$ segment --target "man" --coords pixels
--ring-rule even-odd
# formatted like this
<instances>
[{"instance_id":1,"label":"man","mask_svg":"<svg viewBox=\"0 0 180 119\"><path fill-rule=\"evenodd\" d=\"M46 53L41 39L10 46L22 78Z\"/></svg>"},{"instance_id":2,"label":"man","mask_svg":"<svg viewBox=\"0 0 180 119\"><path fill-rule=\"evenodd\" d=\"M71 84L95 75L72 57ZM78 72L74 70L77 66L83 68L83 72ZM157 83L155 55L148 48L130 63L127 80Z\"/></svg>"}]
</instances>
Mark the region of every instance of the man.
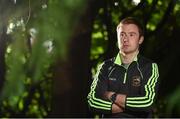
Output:
<instances>
[{"instance_id":1,"label":"man","mask_svg":"<svg viewBox=\"0 0 180 119\"><path fill-rule=\"evenodd\" d=\"M159 76L157 64L150 60L144 57L139 54L139 47L142 43L144 39L143 27L141 25L135 18L129 17L122 20L117 27L117 33L119 52L116 57L106 61L102 64L100 66L91 86L91 90L87 97L89 106L92 111L103 114L107 117L152 117L152 107L155 100L156 92L157 94L158 80Z\"/></svg>"}]
</instances>

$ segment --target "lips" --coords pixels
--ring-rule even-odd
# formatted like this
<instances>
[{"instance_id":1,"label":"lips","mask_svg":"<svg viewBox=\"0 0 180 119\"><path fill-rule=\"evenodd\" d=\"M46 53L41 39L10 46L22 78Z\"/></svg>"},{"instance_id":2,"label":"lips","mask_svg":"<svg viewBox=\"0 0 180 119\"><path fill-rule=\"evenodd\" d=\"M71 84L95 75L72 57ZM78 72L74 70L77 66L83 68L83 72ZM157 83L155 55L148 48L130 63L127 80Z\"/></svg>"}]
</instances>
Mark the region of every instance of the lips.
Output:
<instances>
[{"instance_id":1,"label":"lips","mask_svg":"<svg viewBox=\"0 0 180 119\"><path fill-rule=\"evenodd\" d=\"M123 45L123 47L128 47L130 45Z\"/></svg>"}]
</instances>

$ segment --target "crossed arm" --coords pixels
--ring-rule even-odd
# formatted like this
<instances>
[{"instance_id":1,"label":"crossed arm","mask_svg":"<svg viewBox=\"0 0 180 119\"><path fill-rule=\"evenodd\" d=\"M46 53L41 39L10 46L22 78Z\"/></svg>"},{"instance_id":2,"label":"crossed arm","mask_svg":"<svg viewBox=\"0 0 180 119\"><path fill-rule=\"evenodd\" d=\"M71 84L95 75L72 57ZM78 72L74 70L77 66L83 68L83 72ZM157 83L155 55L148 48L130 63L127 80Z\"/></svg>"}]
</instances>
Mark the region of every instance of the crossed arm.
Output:
<instances>
[{"instance_id":1,"label":"crossed arm","mask_svg":"<svg viewBox=\"0 0 180 119\"><path fill-rule=\"evenodd\" d=\"M125 107L126 95L122 94L117 94L116 99L112 105L112 113L116 113L123 112L123 111ZM104 98L110 100L111 96L116 92L106 91L104 94Z\"/></svg>"}]
</instances>

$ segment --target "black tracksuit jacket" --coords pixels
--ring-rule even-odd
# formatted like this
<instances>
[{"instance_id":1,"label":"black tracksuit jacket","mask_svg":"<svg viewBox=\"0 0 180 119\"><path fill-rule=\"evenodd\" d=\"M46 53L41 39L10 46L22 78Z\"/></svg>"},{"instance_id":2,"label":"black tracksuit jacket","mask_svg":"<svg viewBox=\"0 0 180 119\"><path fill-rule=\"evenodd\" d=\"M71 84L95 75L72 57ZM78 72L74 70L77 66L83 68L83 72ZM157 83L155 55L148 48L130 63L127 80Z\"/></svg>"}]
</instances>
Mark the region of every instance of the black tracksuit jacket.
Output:
<instances>
[{"instance_id":1,"label":"black tracksuit jacket","mask_svg":"<svg viewBox=\"0 0 180 119\"><path fill-rule=\"evenodd\" d=\"M88 95L88 101L89 107L91 111L105 115L105 117L143 117L143 118L152 116L152 107L156 96L158 85L159 74L157 64L146 58L140 55L137 55L137 56L134 60L128 67L128 68L123 67L119 54L116 57L106 61L100 65L92 83L90 92ZM105 91L111 91L122 94L126 94L127 95L125 104L125 108L123 112L115 114L111 113L112 106L112 102L106 99L103 99L103 95Z\"/></svg>"}]
</instances>

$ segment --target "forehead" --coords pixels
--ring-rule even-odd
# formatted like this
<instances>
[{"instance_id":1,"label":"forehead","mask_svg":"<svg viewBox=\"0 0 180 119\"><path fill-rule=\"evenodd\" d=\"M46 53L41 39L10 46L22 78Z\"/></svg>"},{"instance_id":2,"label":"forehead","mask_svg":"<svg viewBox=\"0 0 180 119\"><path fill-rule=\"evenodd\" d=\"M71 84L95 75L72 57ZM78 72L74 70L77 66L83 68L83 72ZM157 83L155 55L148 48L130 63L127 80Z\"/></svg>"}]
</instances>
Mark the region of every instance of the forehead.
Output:
<instances>
[{"instance_id":1,"label":"forehead","mask_svg":"<svg viewBox=\"0 0 180 119\"><path fill-rule=\"evenodd\" d=\"M119 28L120 32L133 32L138 33L139 31L138 26L134 24L120 24Z\"/></svg>"}]
</instances>

